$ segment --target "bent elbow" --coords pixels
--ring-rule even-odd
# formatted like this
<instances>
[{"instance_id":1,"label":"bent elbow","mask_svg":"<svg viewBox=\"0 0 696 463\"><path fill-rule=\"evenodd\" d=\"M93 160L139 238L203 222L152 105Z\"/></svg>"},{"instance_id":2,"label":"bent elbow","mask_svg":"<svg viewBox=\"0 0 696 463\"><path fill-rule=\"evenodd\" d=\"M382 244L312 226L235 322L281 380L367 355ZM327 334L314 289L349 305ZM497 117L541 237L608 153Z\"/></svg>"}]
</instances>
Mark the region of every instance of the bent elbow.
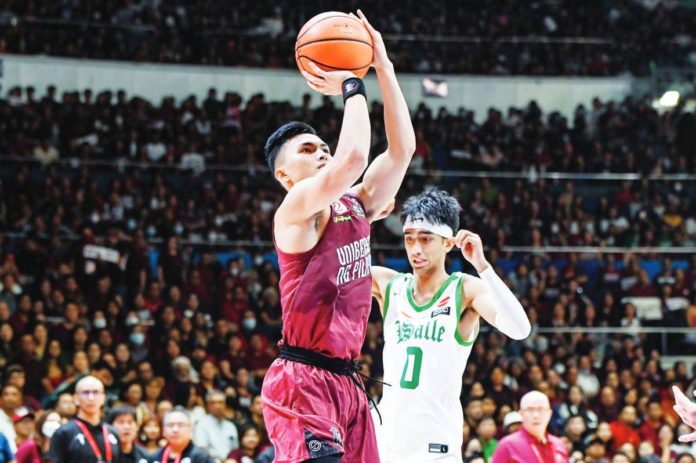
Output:
<instances>
[{"instance_id":1,"label":"bent elbow","mask_svg":"<svg viewBox=\"0 0 696 463\"><path fill-rule=\"evenodd\" d=\"M527 338L531 333L531 326L528 320L524 325L518 328L520 329L516 331L513 336L509 336L513 339L516 340L523 340Z\"/></svg>"}]
</instances>

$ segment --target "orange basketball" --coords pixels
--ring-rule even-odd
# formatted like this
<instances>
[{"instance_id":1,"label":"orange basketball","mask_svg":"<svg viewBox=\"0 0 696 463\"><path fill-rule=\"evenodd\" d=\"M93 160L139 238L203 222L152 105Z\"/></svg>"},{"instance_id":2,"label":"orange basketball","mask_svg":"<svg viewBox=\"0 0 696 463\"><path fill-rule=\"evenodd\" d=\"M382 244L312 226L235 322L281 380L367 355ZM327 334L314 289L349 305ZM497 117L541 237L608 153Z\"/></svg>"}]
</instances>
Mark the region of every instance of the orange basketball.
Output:
<instances>
[{"instance_id":1,"label":"orange basketball","mask_svg":"<svg viewBox=\"0 0 696 463\"><path fill-rule=\"evenodd\" d=\"M300 69L311 74L315 74L308 65L309 60L313 61L322 69L327 71L338 70L346 70L351 71L359 77L363 77L367 72L373 56L373 46L370 34L359 19L341 12L325 12L312 18L303 26L298 35L295 47L295 56L297 64Z\"/></svg>"}]
</instances>

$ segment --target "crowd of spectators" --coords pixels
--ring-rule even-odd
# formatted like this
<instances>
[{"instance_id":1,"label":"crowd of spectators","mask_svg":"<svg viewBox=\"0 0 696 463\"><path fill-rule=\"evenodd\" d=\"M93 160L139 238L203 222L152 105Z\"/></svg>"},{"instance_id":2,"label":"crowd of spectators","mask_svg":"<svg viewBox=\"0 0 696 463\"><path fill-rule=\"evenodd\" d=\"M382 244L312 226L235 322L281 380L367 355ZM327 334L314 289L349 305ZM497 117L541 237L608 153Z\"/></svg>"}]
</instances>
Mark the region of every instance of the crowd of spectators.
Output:
<instances>
[{"instance_id":1,"label":"crowd of spectators","mask_svg":"<svg viewBox=\"0 0 696 463\"><path fill-rule=\"evenodd\" d=\"M627 72L647 76L651 64L656 62L680 66L694 65L696 54L691 34L696 24L690 9L679 2L654 0L586 1L487 2L480 0L456 4L450 2L384 1L364 6L354 0L327 2L316 0L302 1L285 7L269 0L252 2L135 0L124 2L74 0L63 2L41 2L18 0L1 0L0 6L0 52L55 55L88 58L263 67L294 67L294 41L297 32L310 17L327 10L353 11L362 6L372 23L387 37L393 60L400 71L439 73L558 75L615 75Z\"/></svg>"},{"instance_id":2,"label":"crowd of spectators","mask_svg":"<svg viewBox=\"0 0 696 463\"><path fill-rule=\"evenodd\" d=\"M266 101L259 94L246 103L232 93L221 99L213 92L200 104L191 98L178 105L167 99L160 106L122 94L38 94L26 89L14 89L0 104L0 151L8 155L0 169L0 366L2 373L0 432L17 446L32 433L42 442L44 410L55 410L63 420L75 413L69 392L78 378L91 371L105 384L108 408L121 403L136 407L141 444L154 451L160 443L160 418L175 405L190 409L197 424L222 413L238 430L238 443L252 456L268 445L258 393L266 369L276 354L281 325L277 269L269 245L272 212L283 194L263 166L260 149L268 132L287 119L310 121L333 146L341 113L327 100L316 109ZM541 327L636 328L642 325L696 326L696 257L684 255L558 255L509 253L506 245L598 245L668 247L694 246L696 235L692 182L645 180L594 184L533 178L543 170L662 173L693 172L693 114L678 111L659 115L641 102L628 99L579 109L571 127L558 114L544 115L534 104L502 114L494 110L479 124L468 113L432 115L424 106L413 112L419 136L414 171L406 178L399 201L431 182L444 186L463 203L462 224L483 236L490 257L528 310L533 329L529 340L512 343L497 333L483 330L474 346L463 382L462 400L467 420L463 453L475 459L479 451L487 458L512 418L505 419L523 393L535 388L549 395L554 411L552 427L586 463L626 454L629 462L652 462L635 455L679 455L696 450L679 445L674 436L683 433L671 408L670 385L687 388L696 372L684 364L661 361L665 350L687 352L694 349L693 335L670 335L668 340L638 333L541 334ZM382 374L382 324L377 310L371 316L363 351L364 373L377 377ZM374 258L381 263L397 262L403 251L378 247L400 243L395 215L373 226ZM525 179L465 179L428 174L428 167L525 170ZM636 303L626 297L659 299L657 316L645 320ZM384 146L380 106L372 106L375 152ZM130 168L122 161L144 161L148 168ZM32 410L32 419L16 411L22 405ZM449 268L462 268L464 262L453 257ZM380 384L369 384L371 394L379 396ZM239 239L254 245L220 245ZM89 166L89 162L108 161L109 166ZM212 165L241 166L239 171Z\"/></svg>"},{"instance_id":3,"label":"crowd of spectators","mask_svg":"<svg viewBox=\"0 0 696 463\"><path fill-rule=\"evenodd\" d=\"M130 233L141 228L148 238L165 238L172 232L186 239L218 241L241 239L264 242L270 241L270 214L283 195L264 166L262 147L268 134L287 120L302 120L311 124L331 147L336 145L342 114L329 97L315 108L308 93L300 106L266 101L261 93L245 100L231 91L220 97L213 88L202 103L190 96L179 104L167 97L158 105L138 97L131 98L124 92L68 92L59 97L53 87L40 97L33 88L16 88L0 101L0 153L8 159L38 162L47 169L40 179L19 166L3 190L5 220L10 231L29 231L48 236L81 234L85 224L104 234L111 225ZM571 123L558 113L544 114L533 101L523 108L491 109L484 121L477 121L465 108L454 114L442 108L435 113L422 104L412 112L417 142L412 171L401 193L401 200L434 180L423 174L429 170L523 171L527 178L514 180L469 179L453 176L436 178L464 203L463 225L482 232L490 246L501 249L508 245L545 245L690 246L696 241L693 181L651 181L647 176L696 173L696 117L682 108L660 114L643 101L628 97L620 102L594 100L588 107L579 106ZM642 180L618 182L549 181L537 176L546 171L581 173L635 173L645 175ZM371 107L373 153L386 147L380 103ZM400 237L393 218L373 231L376 243L398 245ZM113 166L89 171L85 165L102 162ZM129 162L148 164L150 169L127 168Z\"/></svg>"}]
</instances>

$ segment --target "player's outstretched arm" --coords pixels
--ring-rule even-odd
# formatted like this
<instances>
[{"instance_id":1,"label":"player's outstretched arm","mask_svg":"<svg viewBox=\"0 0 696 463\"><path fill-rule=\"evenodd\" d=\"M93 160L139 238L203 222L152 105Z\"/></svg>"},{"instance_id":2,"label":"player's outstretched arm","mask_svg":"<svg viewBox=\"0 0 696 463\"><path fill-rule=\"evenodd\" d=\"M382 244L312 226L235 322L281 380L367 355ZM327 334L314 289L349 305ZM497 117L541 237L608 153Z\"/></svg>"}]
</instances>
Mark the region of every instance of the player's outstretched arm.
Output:
<instances>
[{"instance_id":1,"label":"player's outstretched arm","mask_svg":"<svg viewBox=\"0 0 696 463\"><path fill-rule=\"evenodd\" d=\"M376 71L384 106L384 122L388 145L387 150L376 158L367 169L363 181L356 190L362 202L371 221L378 220L378 213L396 196L409 165L416 146L415 135L407 105L398 83L392 62L389 60L381 34L372 27L363 13L358 10L360 18L372 37L374 49L374 55L372 64Z\"/></svg>"},{"instance_id":2,"label":"player's outstretched arm","mask_svg":"<svg viewBox=\"0 0 696 463\"><path fill-rule=\"evenodd\" d=\"M371 266L372 280L372 296L378 301L380 308L380 312L384 317L384 311L388 285L391 280L399 273L394 270L380 266Z\"/></svg>"},{"instance_id":3,"label":"player's outstretched arm","mask_svg":"<svg viewBox=\"0 0 696 463\"><path fill-rule=\"evenodd\" d=\"M463 300L488 322L510 338L519 340L524 339L528 336L531 330L531 325L523 308L513 293L499 277L484 257L482 241L478 235L466 230L460 230L455 237L455 245L461 248L464 258L472 264L481 277L480 279L470 278L463 285Z\"/></svg>"},{"instance_id":4,"label":"player's outstretched arm","mask_svg":"<svg viewBox=\"0 0 696 463\"><path fill-rule=\"evenodd\" d=\"M694 432L679 436L679 442L696 442L696 403L691 401L678 387L674 386L672 387L675 398L675 404L673 407L684 423L694 429ZM696 395L696 390L694 394Z\"/></svg>"},{"instance_id":5,"label":"player's outstretched arm","mask_svg":"<svg viewBox=\"0 0 696 463\"><path fill-rule=\"evenodd\" d=\"M276 214L277 225L287 225L305 222L337 200L353 186L363 173L367 165L371 138L369 114L365 97L357 93L346 100L340 135L334 156L328 159L327 163L316 175L303 179L292 186ZM318 77L302 72L310 87L326 95L341 95L343 82L355 75L346 71L337 71L327 72L310 63Z\"/></svg>"}]
</instances>

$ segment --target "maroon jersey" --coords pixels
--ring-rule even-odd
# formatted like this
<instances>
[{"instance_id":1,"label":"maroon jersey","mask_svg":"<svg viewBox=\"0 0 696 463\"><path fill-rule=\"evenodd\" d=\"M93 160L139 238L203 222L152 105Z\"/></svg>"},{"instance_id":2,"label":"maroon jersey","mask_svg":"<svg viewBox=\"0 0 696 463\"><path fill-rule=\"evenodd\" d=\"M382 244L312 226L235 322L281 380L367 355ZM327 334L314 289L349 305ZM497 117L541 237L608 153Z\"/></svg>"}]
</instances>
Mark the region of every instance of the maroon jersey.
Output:
<instances>
[{"instance_id":1,"label":"maroon jersey","mask_svg":"<svg viewBox=\"0 0 696 463\"><path fill-rule=\"evenodd\" d=\"M331 357L349 360L357 359L365 337L366 326L371 306L371 284L370 226L363 207L355 196L346 194L331 206L330 218L323 235L313 249L302 253L289 254L277 249L280 271L280 289L283 325L281 344L309 349Z\"/></svg>"}]
</instances>

